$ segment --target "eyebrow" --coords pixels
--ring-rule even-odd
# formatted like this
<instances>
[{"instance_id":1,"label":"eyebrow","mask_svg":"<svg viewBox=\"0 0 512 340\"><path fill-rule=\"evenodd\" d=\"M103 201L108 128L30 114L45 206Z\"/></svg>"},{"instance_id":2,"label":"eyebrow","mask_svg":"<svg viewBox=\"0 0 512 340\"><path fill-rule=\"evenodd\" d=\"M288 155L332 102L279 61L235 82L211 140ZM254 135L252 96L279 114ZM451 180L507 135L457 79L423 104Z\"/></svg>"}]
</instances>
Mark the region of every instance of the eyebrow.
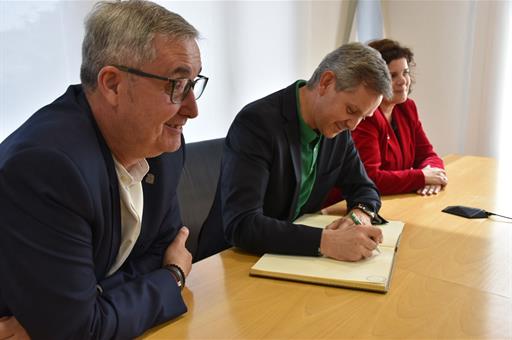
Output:
<instances>
[{"instance_id":1,"label":"eyebrow","mask_svg":"<svg viewBox=\"0 0 512 340\"><path fill-rule=\"evenodd\" d=\"M189 67L185 67L181 66L180 67L173 69L170 74L171 74L172 77L177 76L188 76L191 74L191 70Z\"/></svg>"},{"instance_id":2,"label":"eyebrow","mask_svg":"<svg viewBox=\"0 0 512 340\"><path fill-rule=\"evenodd\" d=\"M348 103L346 106L350 109L351 112L352 110L352 114L356 114L361 113L361 111L357 106L357 105L352 104Z\"/></svg>"},{"instance_id":3,"label":"eyebrow","mask_svg":"<svg viewBox=\"0 0 512 340\"><path fill-rule=\"evenodd\" d=\"M171 71L171 77L177 77L175 76L182 77L189 77L191 73L191 69L188 67L181 66ZM202 66L199 71L200 74L202 70Z\"/></svg>"},{"instance_id":4,"label":"eyebrow","mask_svg":"<svg viewBox=\"0 0 512 340\"><path fill-rule=\"evenodd\" d=\"M391 74L395 74L400 73L405 71L409 71L409 67L408 67L404 68L404 69L400 71L395 71L389 73Z\"/></svg>"}]
</instances>

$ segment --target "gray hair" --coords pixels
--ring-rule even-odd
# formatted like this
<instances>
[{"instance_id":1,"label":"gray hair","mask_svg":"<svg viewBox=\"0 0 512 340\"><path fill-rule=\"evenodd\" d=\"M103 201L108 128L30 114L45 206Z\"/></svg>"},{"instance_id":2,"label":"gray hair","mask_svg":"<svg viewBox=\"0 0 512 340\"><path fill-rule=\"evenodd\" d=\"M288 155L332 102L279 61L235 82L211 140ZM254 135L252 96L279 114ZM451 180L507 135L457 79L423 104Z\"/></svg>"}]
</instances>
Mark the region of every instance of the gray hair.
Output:
<instances>
[{"instance_id":1,"label":"gray hair","mask_svg":"<svg viewBox=\"0 0 512 340\"><path fill-rule=\"evenodd\" d=\"M105 1L97 3L85 21L85 36L82 47L82 62L80 74L82 85L88 89L95 89L97 84L97 76L102 67L109 65L118 64L136 67L144 63L153 61L156 57L156 52L153 44L154 34L161 33L171 38L186 39L196 39L199 34L195 28L179 15L169 11L163 7L148 1L130 0L113 2Z\"/></svg>"},{"instance_id":2,"label":"gray hair","mask_svg":"<svg viewBox=\"0 0 512 340\"><path fill-rule=\"evenodd\" d=\"M349 43L341 46L327 55L318 66L307 83L308 88L312 88L318 84L322 74L326 71L332 71L336 77L336 91L342 91L352 89L363 83L366 86L377 93L383 95L388 98L392 96L391 83L391 79L386 62L382 58L379 52L372 48L360 43Z\"/></svg>"}]
</instances>

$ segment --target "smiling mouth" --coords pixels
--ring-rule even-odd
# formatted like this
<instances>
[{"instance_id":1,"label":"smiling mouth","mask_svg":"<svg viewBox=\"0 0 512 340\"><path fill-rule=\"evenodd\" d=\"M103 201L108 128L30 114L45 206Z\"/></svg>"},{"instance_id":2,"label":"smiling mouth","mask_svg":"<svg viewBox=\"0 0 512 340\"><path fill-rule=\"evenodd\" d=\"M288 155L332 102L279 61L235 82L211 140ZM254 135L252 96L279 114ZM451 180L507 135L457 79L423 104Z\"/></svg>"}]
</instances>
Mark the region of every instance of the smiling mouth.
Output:
<instances>
[{"instance_id":1,"label":"smiling mouth","mask_svg":"<svg viewBox=\"0 0 512 340\"><path fill-rule=\"evenodd\" d=\"M165 123L164 125L167 127L177 131L180 132L183 130L183 126L185 125L185 122L181 123L183 124L173 124Z\"/></svg>"}]
</instances>

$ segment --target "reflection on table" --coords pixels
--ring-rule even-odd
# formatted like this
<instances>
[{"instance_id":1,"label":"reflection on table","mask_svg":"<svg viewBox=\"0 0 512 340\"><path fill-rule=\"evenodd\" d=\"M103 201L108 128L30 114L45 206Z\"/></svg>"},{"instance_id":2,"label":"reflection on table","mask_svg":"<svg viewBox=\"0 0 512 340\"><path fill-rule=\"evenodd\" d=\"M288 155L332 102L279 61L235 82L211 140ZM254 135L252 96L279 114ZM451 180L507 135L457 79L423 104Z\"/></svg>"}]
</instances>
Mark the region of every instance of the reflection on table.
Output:
<instances>
[{"instance_id":1,"label":"reflection on table","mask_svg":"<svg viewBox=\"0 0 512 340\"><path fill-rule=\"evenodd\" d=\"M413 194L384 197L381 213L385 218L401 220L406 223L397 257L390 291L385 295L368 292L248 276L249 269L259 257L237 250L230 249L195 264L183 294L190 311L183 316L148 332L142 337L150 339L197 339L298 338L302 339L341 338L472 338L512 339L512 223L500 218L470 220L440 212L447 205L464 205L477 207L506 215L512 214L512 187L494 159L466 156L449 156L445 158L449 180L448 189L433 197L423 197ZM344 213L345 206L341 203L332 208L339 213Z\"/></svg>"}]
</instances>

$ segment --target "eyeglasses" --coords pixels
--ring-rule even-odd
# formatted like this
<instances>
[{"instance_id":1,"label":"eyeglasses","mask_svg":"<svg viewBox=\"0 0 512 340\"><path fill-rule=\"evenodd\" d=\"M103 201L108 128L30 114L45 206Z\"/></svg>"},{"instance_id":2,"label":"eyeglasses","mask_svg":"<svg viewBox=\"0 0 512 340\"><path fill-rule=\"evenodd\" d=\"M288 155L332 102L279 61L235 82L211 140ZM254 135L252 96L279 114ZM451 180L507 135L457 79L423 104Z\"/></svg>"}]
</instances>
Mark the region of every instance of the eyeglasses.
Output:
<instances>
[{"instance_id":1,"label":"eyeglasses","mask_svg":"<svg viewBox=\"0 0 512 340\"><path fill-rule=\"evenodd\" d=\"M187 78L172 79L167 77L147 73L137 69L121 65L111 65L122 71L133 74L138 76L162 80L168 82L168 86L166 92L169 96L172 103L179 104L184 101L191 89L193 89L193 93L196 100L200 98L207 84L209 78L199 74L195 80L191 80Z\"/></svg>"}]
</instances>

